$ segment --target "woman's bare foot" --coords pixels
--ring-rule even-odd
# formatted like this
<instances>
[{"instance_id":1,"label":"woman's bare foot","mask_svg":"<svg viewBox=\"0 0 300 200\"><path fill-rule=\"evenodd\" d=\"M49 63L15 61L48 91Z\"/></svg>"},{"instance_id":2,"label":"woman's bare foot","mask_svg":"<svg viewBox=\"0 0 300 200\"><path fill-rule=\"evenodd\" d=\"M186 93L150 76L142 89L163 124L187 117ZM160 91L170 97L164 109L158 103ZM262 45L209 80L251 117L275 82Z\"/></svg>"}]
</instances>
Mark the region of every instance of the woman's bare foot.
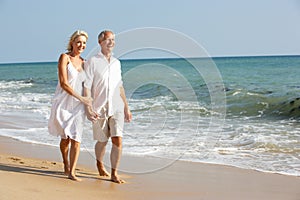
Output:
<instances>
[{"instance_id":1,"label":"woman's bare foot","mask_svg":"<svg viewBox=\"0 0 300 200\"><path fill-rule=\"evenodd\" d=\"M102 162L99 162L97 159L97 165L96 163L98 171L98 172L100 176L104 176L108 177L109 175L110 174L106 171L104 166Z\"/></svg>"},{"instance_id":2,"label":"woman's bare foot","mask_svg":"<svg viewBox=\"0 0 300 200\"><path fill-rule=\"evenodd\" d=\"M69 165L64 165L64 173L67 177L70 173L70 170Z\"/></svg>"},{"instance_id":3,"label":"woman's bare foot","mask_svg":"<svg viewBox=\"0 0 300 200\"><path fill-rule=\"evenodd\" d=\"M70 174L69 173L68 179L70 179L74 181L80 181L82 180L74 175Z\"/></svg>"},{"instance_id":4,"label":"woman's bare foot","mask_svg":"<svg viewBox=\"0 0 300 200\"><path fill-rule=\"evenodd\" d=\"M125 183L125 181L121 179L116 175L112 175L111 177L111 181L119 184Z\"/></svg>"}]
</instances>

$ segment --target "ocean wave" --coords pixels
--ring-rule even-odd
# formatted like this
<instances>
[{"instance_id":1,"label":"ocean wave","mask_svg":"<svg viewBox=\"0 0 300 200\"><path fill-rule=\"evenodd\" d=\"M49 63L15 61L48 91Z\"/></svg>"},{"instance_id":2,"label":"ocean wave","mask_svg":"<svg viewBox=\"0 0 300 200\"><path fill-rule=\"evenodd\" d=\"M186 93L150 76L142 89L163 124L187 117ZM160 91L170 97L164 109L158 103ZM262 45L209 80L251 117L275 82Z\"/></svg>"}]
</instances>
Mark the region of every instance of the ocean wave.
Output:
<instances>
[{"instance_id":1,"label":"ocean wave","mask_svg":"<svg viewBox=\"0 0 300 200\"><path fill-rule=\"evenodd\" d=\"M0 81L0 88L1 90L10 89L18 89L26 87L30 87L32 86L34 82L33 79L27 79L25 80L18 80L4 81Z\"/></svg>"},{"instance_id":2,"label":"ocean wave","mask_svg":"<svg viewBox=\"0 0 300 200\"><path fill-rule=\"evenodd\" d=\"M278 96L272 95L272 91L267 91L259 92L243 90L234 90L236 91L231 91L227 93L227 112L228 116L249 116L262 118L266 118L291 119L300 119L300 98L294 94L295 98L291 95L282 96Z\"/></svg>"}]
</instances>

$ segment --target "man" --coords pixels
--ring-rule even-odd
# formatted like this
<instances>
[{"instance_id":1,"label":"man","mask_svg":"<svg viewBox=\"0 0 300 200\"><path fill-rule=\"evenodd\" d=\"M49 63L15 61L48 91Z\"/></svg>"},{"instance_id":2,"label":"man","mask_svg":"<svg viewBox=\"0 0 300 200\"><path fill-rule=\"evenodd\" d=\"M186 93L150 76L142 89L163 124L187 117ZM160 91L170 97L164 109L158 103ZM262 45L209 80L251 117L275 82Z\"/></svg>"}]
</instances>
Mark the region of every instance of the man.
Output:
<instances>
[{"instance_id":1,"label":"man","mask_svg":"<svg viewBox=\"0 0 300 200\"><path fill-rule=\"evenodd\" d=\"M85 68L87 79L84 84L85 90L85 96L92 97L93 99L93 107L87 106L87 118L93 122L93 135L95 140L97 140L95 147L95 153L97 161L97 168L100 176L109 176L108 172L106 171L103 163L103 159L105 152L105 148L109 138L111 138L112 146L110 157L111 165L111 181L118 183L124 183L125 181L120 179L117 172L122 150L122 138L124 121L129 122L131 121L132 117L126 98L121 75L121 65L119 60L112 56L112 51L115 45L115 37L113 32L105 30L98 35L98 42L101 47L101 51L96 55L90 58L85 64Z\"/></svg>"}]
</instances>

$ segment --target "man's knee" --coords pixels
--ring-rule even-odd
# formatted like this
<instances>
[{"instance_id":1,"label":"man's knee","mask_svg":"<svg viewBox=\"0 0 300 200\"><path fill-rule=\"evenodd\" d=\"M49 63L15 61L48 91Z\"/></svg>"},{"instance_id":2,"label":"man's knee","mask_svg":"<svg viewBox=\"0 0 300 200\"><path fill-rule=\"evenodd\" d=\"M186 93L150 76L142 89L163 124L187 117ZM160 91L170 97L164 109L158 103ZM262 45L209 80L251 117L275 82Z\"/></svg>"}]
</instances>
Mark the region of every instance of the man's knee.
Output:
<instances>
[{"instance_id":1,"label":"man's knee","mask_svg":"<svg viewBox=\"0 0 300 200\"><path fill-rule=\"evenodd\" d=\"M119 148L122 147L122 137L111 137L111 138L113 145L114 145Z\"/></svg>"}]
</instances>

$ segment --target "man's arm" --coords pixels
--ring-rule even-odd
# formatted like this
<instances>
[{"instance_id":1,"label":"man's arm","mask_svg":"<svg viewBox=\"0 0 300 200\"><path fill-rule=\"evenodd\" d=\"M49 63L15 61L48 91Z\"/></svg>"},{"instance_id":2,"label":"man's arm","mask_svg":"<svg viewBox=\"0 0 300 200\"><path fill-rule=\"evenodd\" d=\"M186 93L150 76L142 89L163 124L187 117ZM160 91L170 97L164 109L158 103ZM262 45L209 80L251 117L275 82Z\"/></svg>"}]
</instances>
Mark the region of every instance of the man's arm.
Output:
<instances>
[{"instance_id":1,"label":"man's arm","mask_svg":"<svg viewBox=\"0 0 300 200\"><path fill-rule=\"evenodd\" d=\"M132 119L132 115L130 110L128 104L125 93L125 90L123 86L120 86L120 95L124 103L124 114L125 120L126 122L130 122Z\"/></svg>"},{"instance_id":2,"label":"man's arm","mask_svg":"<svg viewBox=\"0 0 300 200\"><path fill-rule=\"evenodd\" d=\"M92 87L94 76L94 67L92 60L89 60L84 63L84 69L86 73L86 79L84 83L84 96L87 97L91 98L91 90L90 88ZM87 117L90 121L95 122L99 117L97 113L93 111L93 109L92 105L87 105L86 107L85 105L86 113Z\"/></svg>"}]
</instances>

